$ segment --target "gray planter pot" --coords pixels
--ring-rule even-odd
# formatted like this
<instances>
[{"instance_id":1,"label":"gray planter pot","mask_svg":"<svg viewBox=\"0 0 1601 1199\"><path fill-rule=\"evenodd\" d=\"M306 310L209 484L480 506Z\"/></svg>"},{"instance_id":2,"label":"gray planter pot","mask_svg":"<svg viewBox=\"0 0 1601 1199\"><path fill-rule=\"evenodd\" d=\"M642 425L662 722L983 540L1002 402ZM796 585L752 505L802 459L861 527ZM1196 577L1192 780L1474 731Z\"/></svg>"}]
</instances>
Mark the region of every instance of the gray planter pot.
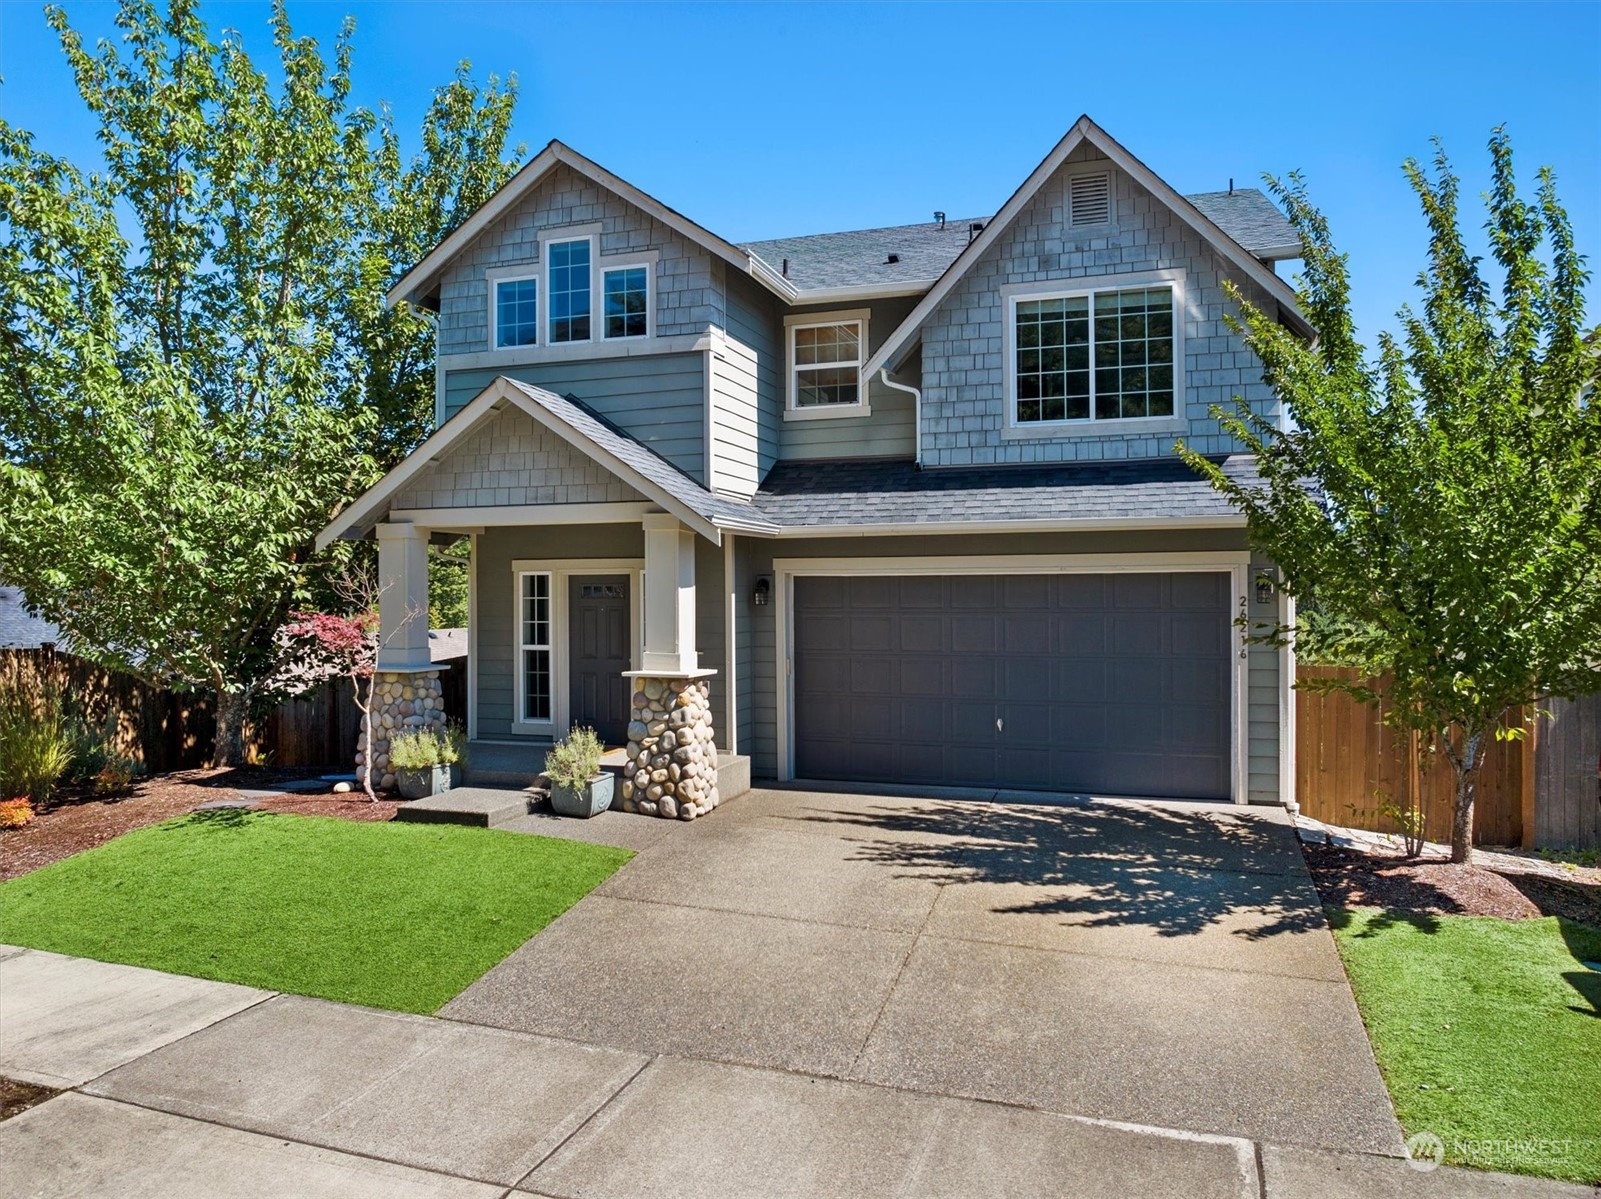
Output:
<instances>
[{"instance_id":1,"label":"gray planter pot","mask_svg":"<svg viewBox=\"0 0 1601 1199\"><path fill-rule=\"evenodd\" d=\"M452 767L439 765L429 768L396 771L396 786L403 798L413 800L448 791L453 787Z\"/></svg>"},{"instance_id":2,"label":"gray planter pot","mask_svg":"<svg viewBox=\"0 0 1601 1199\"><path fill-rule=\"evenodd\" d=\"M551 789L551 808L560 815L584 818L589 818L609 808L613 798L615 779L611 773L603 773L592 778L582 790L575 792L554 784Z\"/></svg>"}]
</instances>

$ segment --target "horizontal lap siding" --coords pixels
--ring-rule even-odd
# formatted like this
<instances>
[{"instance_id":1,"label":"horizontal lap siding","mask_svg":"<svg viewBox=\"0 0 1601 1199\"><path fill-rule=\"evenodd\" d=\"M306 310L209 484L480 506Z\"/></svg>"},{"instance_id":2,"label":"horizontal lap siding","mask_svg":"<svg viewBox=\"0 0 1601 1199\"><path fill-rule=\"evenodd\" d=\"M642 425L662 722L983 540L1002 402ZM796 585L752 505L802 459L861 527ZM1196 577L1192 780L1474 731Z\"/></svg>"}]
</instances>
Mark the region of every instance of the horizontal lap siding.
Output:
<instances>
[{"instance_id":1,"label":"horizontal lap siding","mask_svg":"<svg viewBox=\"0 0 1601 1199\"><path fill-rule=\"evenodd\" d=\"M1280 666L1282 652L1275 646L1254 644L1248 647L1247 683L1247 794L1250 801L1256 803L1272 803L1280 800L1280 721L1281 717ZM1256 604L1254 587L1248 586L1248 604L1254 620L1273 620L1277 610L1277 597L1272 605ZM1251 577L1269 565L1265 559L1253 557ZM1238 641L1240 631L1233 629L1233 634Z\"/></svg>"},{"instance_id":2,"label":"horizontal lap siding","mask_svg":"<svg viewBox=\"0 0 1601 1199\"><path fill-rule=\"evenodd\" d=\"M705 478L705 354L680 353L451 371L445 378L445 411L447 418L466 405L499 375L532 384L564 396L572 395L700 482Z\"/></svg>"},{"instance_id":3,"label":"horizontal lap siding","mask_svg":"<svg viewBox=\"0 0 1601 1199\"><path fill-rule=\"evenodd\" d=\"M760 481L759 430L760 422L757 355L751 348L729 337L714 336L709 358L712 374L710 391L711 413L711 447L713 470L711 485L716 490L744 497L754 494Z\"/></svg>"},{"instance_id":4,"label":"horizontal lap siding","mask_svg":"<svg viewBox=\"0 0 1601 1199\"><path fill-rule=\"evenodd\" d=\"M757 476L764 478L778 456L780 416L783 404L782 385L782 320L776 299L749 278L726 271L727 335L748 350L755 360L756 432Z\"/></svg>"}]
</instances>

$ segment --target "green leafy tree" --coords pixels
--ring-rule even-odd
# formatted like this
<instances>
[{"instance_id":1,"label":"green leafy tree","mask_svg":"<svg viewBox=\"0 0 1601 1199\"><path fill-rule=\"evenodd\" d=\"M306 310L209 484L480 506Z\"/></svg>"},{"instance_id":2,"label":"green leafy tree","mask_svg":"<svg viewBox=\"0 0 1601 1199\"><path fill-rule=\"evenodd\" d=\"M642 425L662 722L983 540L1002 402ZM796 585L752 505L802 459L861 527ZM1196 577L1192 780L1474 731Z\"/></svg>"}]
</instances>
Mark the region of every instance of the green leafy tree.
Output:
<instances>
[{"instance_id":1,"label":"green leafy tree","mask_svg":"<svg viewBox=\"0 0 1601 1199\"><path fill-rule=\"evenodd\" d=\"M1400 335L1381 334L1376 360L1358 343L1350 314L1347 265L1299 177L1270 182L1306 245L1299 299L1318 336L1310 345L1243 300L1243 328L1290 420L1286 431L1242 405L1218 417L1257 456L1260 484L1236 481L1181 444L1182 456L1246 515L1251 544L1277 562L1290 595L1315 598L1322 619L1298 631L1305 653L1360 666L1360 678L1323 683L1372 703L1384 678L1392 722L1447 759L1456 779L1451 858L1470 862L1475 792L1489 741L1526 735L1513 713L1547 695L1574 695L1601 687L1601 407L1597 403L1597 338L1585 330L1583 291L1588 276L1549 169L1542 170L1533 203L1517 196L1509 139L1498 129L1489 143L1493 174L1486 227L1501 281L1497 294L1464 243L1458 220L1459 182L1438 146L1432 175L1414 160L1404 165L1431 232L1420 311L1400 310Z\"/></svg>"},{"instance_id":2,"label":"green leafy tree","mask_svg":"<svg viewBox=\"0 0 1601 1199\"><path fill-rule=\"evenodd\" d=\"M238 763L252 693L273 668L274 633L319 578L312 539L325 520L418 436L405 412L433 372L415 348L432 340L411 314L382 316L382 290L401 266L405 236L427 238L426 221L461 215L441 198L427 218L399 212L430 187L410 174L488 153L493 165L466 172L475 181L506 170L498 155L511 97L493 90L481 100L463 76L435 97L420 158L402 172L390 126L349 103L351 25L347 22L328 65L313 40L294 36L281 2L271 16L281 82L273 86L232 34L211 42L192 0L174 0L163 14L145 0L125 0L117 13L125 50L106 41L90 52L59 9L47 9L98 129L106 168L92 175L36 149L28 133L0 121L0 577L22 587L31 605L62 627L75 651L158 684L211 689L218 698L217 764Z\"/></svg>"}]
</instances>

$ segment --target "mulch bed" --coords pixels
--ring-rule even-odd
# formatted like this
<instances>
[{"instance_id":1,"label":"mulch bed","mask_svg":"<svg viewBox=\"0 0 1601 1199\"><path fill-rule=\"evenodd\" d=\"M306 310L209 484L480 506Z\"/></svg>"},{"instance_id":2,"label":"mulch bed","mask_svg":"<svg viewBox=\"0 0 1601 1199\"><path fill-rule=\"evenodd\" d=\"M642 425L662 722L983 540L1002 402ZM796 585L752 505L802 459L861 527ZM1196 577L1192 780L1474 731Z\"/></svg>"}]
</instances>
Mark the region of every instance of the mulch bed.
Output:
<instances>
[{"instance_id":1,"label":"mulch bed","mask_svg":"<svg viewBox=\"0 0 1601 1199\"><path fill-rule=\"evenodd\" d=\"M1397 856L1386 857L1331 845L1303 844L1302 851L1323 904L1333 907L1371 907L1427 915L1478 915L1513 920L1555 915L1601 928L1601 881L1595 881L1596 870L1577 872L1574 881L1437 861L1408 861Z\"/></svg>"},{"instance_id":2,"label":"mulch bed","mask_svg":"<svg viewBox=\"0 0 1601 1199\"><path fill-rule=\"evenodd\" d=\"M0 1076L0 1120L6 1120L42 1103L60 1092L55 1089Z\"/></svg>"},{"instance_id":3,"label":"mulch bed","mask_svg":"<svg viewBox=\"0 0 1601 1199\"><path fill-rule=\"evenodd\" d=\"M0 882L15 878L134 830L188 814L202 804L242 800L236 788L262 788L287 779L315 776L315 772L251 768L247 769L202 769L176 772L137 780L123 796L107 797L85 794L62 794L25 827L0 833ZM263 810L368 821L391 820L398 803L382 799L374 804L361 794L339 795L324 792L281 795L253 802Z\"/></svg>"}]
</instances>

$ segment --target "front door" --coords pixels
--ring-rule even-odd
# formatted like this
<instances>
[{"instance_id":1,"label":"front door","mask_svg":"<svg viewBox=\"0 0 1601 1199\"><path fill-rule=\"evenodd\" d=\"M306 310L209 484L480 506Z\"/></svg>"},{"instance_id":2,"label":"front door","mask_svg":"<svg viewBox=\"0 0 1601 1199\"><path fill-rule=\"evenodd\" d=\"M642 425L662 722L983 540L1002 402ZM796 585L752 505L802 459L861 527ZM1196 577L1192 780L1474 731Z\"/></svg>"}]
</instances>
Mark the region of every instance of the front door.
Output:
<instances>
[{"instance_id":1,"label":"front door","mask_svg":"<svg viewBox=\"0 0 1601 1199\"><path fill-rule=\"evenodd\" d=\"M569 611L570 617L570 719L574 725L591 725L608 747L626 745L631 684L621 676L630 669L629 583L626 575L575 576L570 579Z\"/></svg>"}]
</instances>

